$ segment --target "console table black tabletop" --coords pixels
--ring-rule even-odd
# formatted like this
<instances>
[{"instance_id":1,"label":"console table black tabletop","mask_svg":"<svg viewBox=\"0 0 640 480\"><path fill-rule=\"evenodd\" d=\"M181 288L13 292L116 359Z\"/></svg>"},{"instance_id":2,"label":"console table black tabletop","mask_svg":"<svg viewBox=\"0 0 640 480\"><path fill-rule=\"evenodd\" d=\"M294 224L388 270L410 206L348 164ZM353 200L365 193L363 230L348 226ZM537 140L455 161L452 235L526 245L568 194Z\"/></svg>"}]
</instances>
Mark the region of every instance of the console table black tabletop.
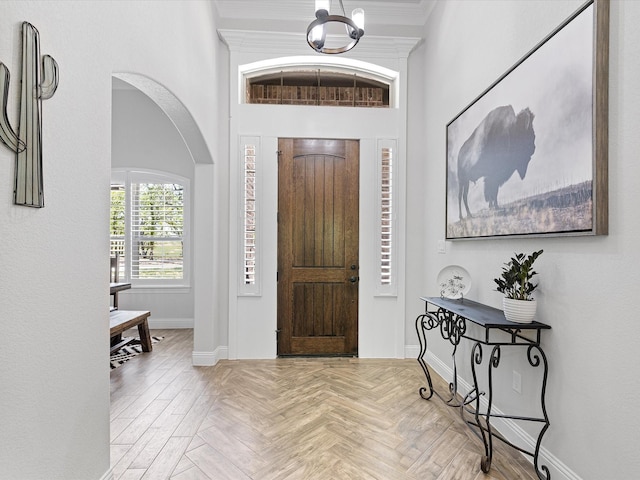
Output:
<instances>
[{"instance_id":1,"label":"console table black tabletop","mask_svg":"<svg viewBox=\"0 0 640 480\"><path fill-rule=\"evenodd\" d=\"M519 323L507 321L502 310L467 299L451 299L439 297L420 297L425 303L425 312L416 318L416 329L420 344L419 361L429 386L420 388L419 394L427 401L435 394L449 406L460 408L462 418L483 443L485 452L480 465L483 472L487 473L491 467L494 438L532 457L536 474L542 480L550 480L550 473L547 467L538 463L542 437L550 425L546 410L545 397L548 372L548 362L540 344L541 332L552 327L541 322ZM502 348L525 348L528 364L534 368L541 368L543 372L540 399L541 415L535 417L497 413L494 408L493 373L500 364ZM442 394L434 390L428 366L424 357L427 352L427 331L437 330L442 338L449 341L453 347L452 358L453 364L452 381L449 385L449 392ZM495 431L491 424L492 417L517 422L522 421L540 423L541 427L534 451L529 451L514 444ZM473 383L471 390L463 397L458 394L458 376L456 362L457 347L463 338L472 342L470 363ZM486 391L479 387L477 369L483 366L483 357L485 357L484 367L488 370ZM471 332L466 322L481 327ZM483 347L488 348L488 358L483 351Z\"/></svg>"},{"instance_id":2,"label":"console table black tabletop","mask_svg":"<svg viewBox=\"0 0 640 480\"><path fill-rule=\"evenodd\" d=\"M493 329L495 334L499 330L517 336L513 340L513 344L518 340L529 342L539 343L540 339L539 335L541 330L550 329L550 326L536 321L529 323L522 323L512 322L506 319L502 310L482 304L478 302L463 298L459 299L451 299L440 297L420 297L426 304L428 308L429 304L443 309L484 328L486 334L483 343L492 345L491 334ZM536 336L535 340L525 337L520 334L526 331L533 331Z\"/></svg>"}]
</instances>

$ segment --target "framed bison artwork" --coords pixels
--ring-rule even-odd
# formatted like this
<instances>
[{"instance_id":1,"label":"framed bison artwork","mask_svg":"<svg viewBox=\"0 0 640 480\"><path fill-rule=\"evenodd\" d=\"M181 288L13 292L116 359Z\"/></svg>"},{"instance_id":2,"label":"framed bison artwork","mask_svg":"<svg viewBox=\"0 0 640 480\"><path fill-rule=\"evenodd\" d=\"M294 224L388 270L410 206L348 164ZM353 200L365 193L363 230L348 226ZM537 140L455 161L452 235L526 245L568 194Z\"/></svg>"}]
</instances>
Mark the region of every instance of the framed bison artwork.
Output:
<instances>
[{"instance_id":1,"label":"framed bison artwork","mask_svg":"<svg viewBox=\"0 0 640 480\"><path fill-rule=\"evenodd\" d=\"M590 0L542 41L452 120L447 127L446 239L459 239L554 235L599 235L608 233L607 169L608 53L609 0Z\"/></svg>"}]
</instances>

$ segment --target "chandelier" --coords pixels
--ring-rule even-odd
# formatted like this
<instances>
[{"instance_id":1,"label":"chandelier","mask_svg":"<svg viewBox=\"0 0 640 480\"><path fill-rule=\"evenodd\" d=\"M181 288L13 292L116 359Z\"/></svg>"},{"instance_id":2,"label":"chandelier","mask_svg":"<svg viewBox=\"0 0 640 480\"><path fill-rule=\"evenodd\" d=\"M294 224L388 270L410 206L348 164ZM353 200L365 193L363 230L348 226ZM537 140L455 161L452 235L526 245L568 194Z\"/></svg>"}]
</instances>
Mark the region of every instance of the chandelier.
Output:
<instances>
[{"instance_id":1,"label":"chandelier","mask_svg":"<svg viewBox=\"0 0 640 480\"><path fill-rule=\"evenodd\" d=\"M342 0L339 0L340 6L342 10L342 15L329 15L331 0L315 0L315 13L316 19L310 23L307 29L307 42L316 52L327 54L338 54L347 52L353 48L364 34L364 11L361 7L353 10L351 18L346 17ZM340 25L343 24L347 38L343 45L342 41L336 46L329 45L327 41L327 31L330 26ZM340 33L343 28L339 28L336 32Z\"/></svg>"}]
</instances>

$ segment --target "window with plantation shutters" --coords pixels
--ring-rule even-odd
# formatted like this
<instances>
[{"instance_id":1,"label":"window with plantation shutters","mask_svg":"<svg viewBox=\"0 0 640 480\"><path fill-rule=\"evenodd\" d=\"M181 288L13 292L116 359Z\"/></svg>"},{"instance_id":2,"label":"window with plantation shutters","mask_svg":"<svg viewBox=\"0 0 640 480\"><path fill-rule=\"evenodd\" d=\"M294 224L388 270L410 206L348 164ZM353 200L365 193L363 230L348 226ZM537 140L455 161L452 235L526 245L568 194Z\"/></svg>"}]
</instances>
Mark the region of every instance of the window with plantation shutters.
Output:
<instances>
[{"instance_id":1,"label":"window with plantation shutters","mask_svg":"<svg viewBox=\"0 0 640 480\"><path fill-rule=\"evenodd\" d=\"M260 137L244 137L240 138L240 148L239 171L240 185L238 202L241 209L242 218L239 235L240 243L239 248L240 270L239 295L260 295L259 262L259 234L258 228L259 206L258 196L260 191L258 185Z\"/></svg>"},{"instance_id":2,"label":"window with plantation shutters","mask_svg":"<svg viewBox=\"0 0 640 480\"><path fill-rule=\"evenodd\" d=\"M183 262L183 234L184 190L182 184L172 183L132 183L130 188L131 202L131 232L132 244L131 279L183 279L184 275Z\"/></svg>"},{"instance_id":3,"label":"window with plantation shutters","mask_svg":"<svg viewBox=\"0 0 640 480\"><path fill-rule=\"evenodd\" d=\"M112 181L110 193L111 208L110 219L110 255L113 257L118 256L120 259L120 266L118 264L119 274L118 278L124 278L122 263L125 253L126 210L126 194L124 181Z\"/></svg>"},{"instance_id":4,"label":"window with plantation shutters","mask_svg":"<svg viewBox=\"0 0 640 480\"><path fill-rule=\"evenodd\" d=\"M393 233L392 225L393 211L392 191L393 167L393 151L389 148L383 148L381 152L381 171L380 200L380 253L381 257L380 268L380 284L387 285L391 283L391 272Z\"/></svg>"},{"instance_id":5,"label":"window with plantation shutters","mask_svg":"<svg viewBox=\"0 0 640 480\"><path fill-rule=\"evenodd\" d=\"M377 175L378 179L376 192L377 196L378 218L377 232L378 278L376 291L380 295L394 295L396 291L396 265L395 252L396 248L394 236L396 211L394 199L395 195L395 172L394 157L396 153L396 140L379 140L377 151Z\"/></svg>"},{"instance_id":6,"label":"window with plantation shutters","mask_svg":"<svg viewBox=\"0 0 640 480\"><path fill-rule=\"evenodd\" d=\"M243 164L244 176L244 195L243 199L244 227L244 243L243 247L244 275L244 280L245 285L251 285L255 284L256 278L255 250L256 246L256 196L256 175L256 150L255 145L244 144L244 160Z\"/></svg>"},{"instance_id":7,"label":"window with plantation shutters","mask_svg":"<svg viewBox=\"0 0 640 480\"><path fill-rule=\"evenodd\" d=\"M120 276L135 285L145 286L162 285L188 285L188 264L186 260L188 247L187 232L188 180L181 177L165 175L153 172L131 171L115 172L111 190L111 254L119 254L121 259Z\"/></svg>"}]
</instances>

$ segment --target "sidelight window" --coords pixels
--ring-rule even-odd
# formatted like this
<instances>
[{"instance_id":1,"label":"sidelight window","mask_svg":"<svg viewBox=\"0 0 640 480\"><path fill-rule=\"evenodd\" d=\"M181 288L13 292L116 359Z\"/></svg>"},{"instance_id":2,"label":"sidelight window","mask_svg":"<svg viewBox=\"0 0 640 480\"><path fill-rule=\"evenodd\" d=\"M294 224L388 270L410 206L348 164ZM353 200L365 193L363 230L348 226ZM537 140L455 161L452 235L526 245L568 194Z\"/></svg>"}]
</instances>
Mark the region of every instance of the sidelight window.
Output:
<instances>
[{"instance_id":1,"label":"sidelight window","mask_svg":"<svg viewBox=\"0 0 640 480\"><path fill-rule=\"evenodd\" d=\"M240 137L240 144L240 195L239 202L242 216L240 238L241 243L240 258L240 271L239 294L244 295L260 295L259 268L259 224L258 199L259 189L258 182L259 160L259 151L260 139L256 137Z\"/></svg>"},{"instance_id":2,"label":"sidelight window","mask_svg":"<svg viewBox=\"0 0 640 480\"><path fill-rule=\"evenodd\" d=\"M377 266L378 270L377 277L377 295L395 295L397 290L396 279L396 253L397 247L395 238L397 207L395 200L396 195L395 180L397 176L395 159L397 155L396 140L379 140L377 147L377 178L376 201L378 214L377 221L377 251L378 259Z\"/></svg>"}]
</instances>

